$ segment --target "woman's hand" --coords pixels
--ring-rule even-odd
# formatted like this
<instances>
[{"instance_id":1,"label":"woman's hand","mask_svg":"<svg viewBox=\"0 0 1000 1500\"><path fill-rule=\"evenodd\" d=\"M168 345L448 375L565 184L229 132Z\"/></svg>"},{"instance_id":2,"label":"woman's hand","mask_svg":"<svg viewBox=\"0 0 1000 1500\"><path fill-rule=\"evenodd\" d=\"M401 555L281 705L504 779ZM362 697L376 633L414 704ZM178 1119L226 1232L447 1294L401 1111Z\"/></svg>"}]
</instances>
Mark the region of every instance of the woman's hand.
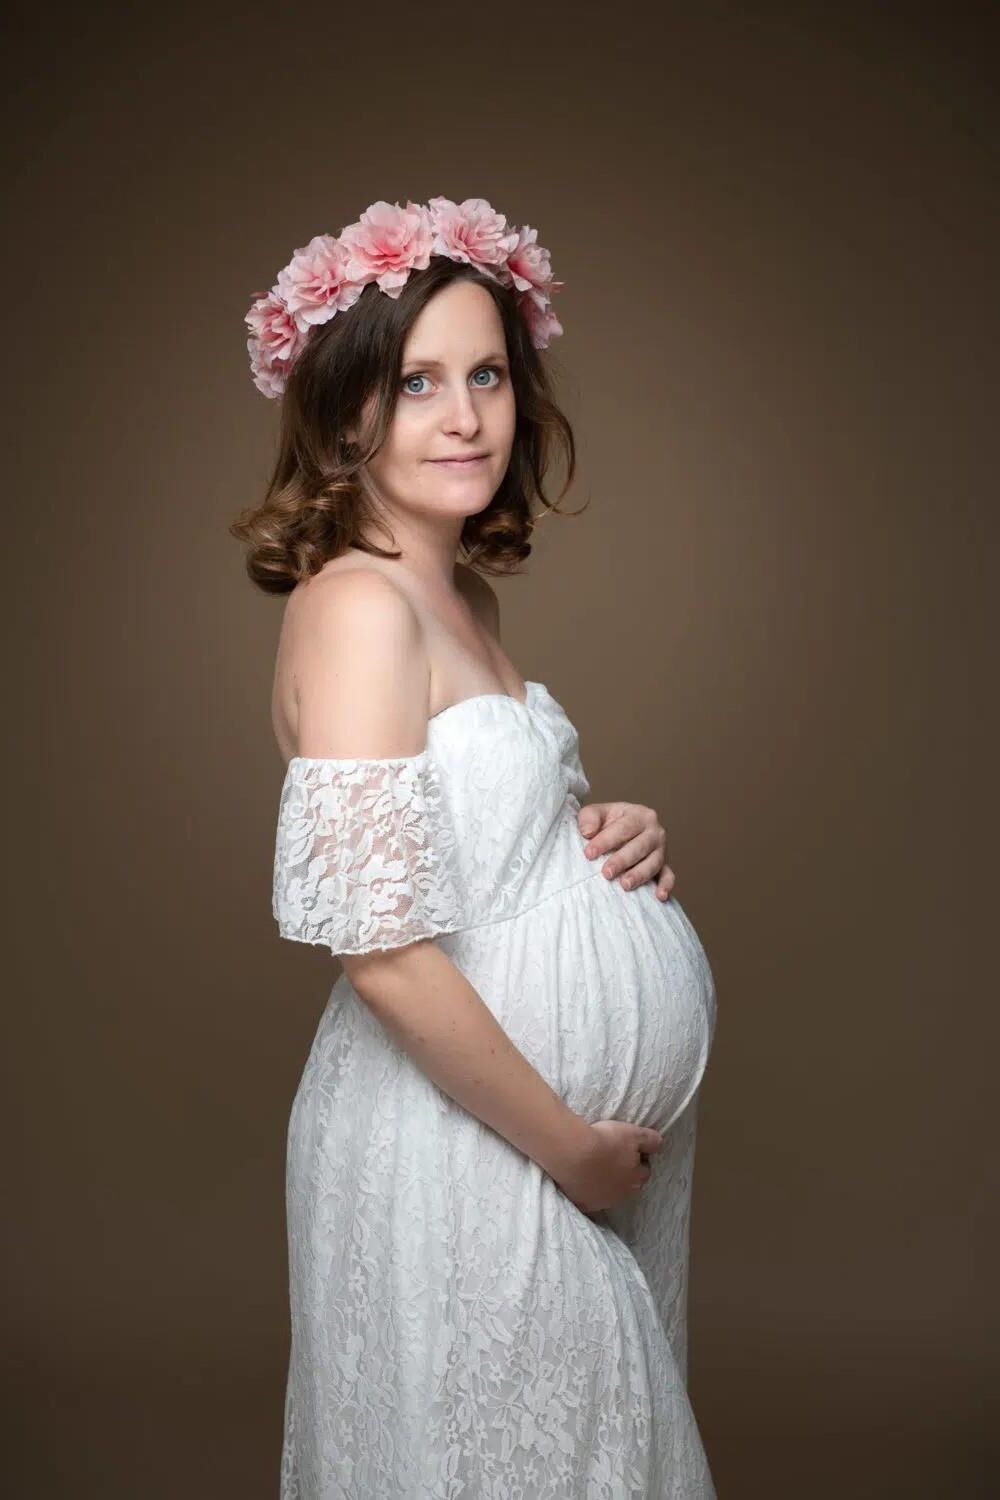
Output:
<instances>
[{"instance_id":1,"label":"woman's hand","mask_svg":"<svg viewBox=\"0 0 1000 1500\"><path fill-rule=\"evenodd\" d=\"M656 896L667 901L675 882L674 873L666 862L667 852L666 833L653 808L626 802L594 803L584 804L578 811L578 828L588 841L584 851L589 859L616 850L615 856L604 864L602 873L610 880L621 874L621 885L628 890L650 879L656 879Z\"/></svg>"},{"instance_id":2,"label":"woman's hand","mask_svg":"<svg viewBox=\"0 0 1000 1500\"><path fill-rule=\"evenodd\" d=\"M590 1215L620 1203L639 1194L652 1173L650 1157L662 1148L665 1140L659 1130L616 1120L604 1120L592 1123L584 1148L575 1152L572 1160L561 1166L553 1176L556 1183L577 1208Z\"/></svg>"}]
</instances>

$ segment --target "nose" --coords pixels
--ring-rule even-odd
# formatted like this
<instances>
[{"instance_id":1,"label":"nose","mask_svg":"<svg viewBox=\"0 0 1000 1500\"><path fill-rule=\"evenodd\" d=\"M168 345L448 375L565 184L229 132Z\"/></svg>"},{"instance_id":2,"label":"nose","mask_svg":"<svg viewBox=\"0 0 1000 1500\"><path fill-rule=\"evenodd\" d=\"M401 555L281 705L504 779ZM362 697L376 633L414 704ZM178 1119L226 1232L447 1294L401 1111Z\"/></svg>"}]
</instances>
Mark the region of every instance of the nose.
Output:
<instances>
[{"instance_id":1,"label":"nose","mask_svg":"<svg viewBox=\"0 0 1000 1500\"><path fill-rule=\"evenodd\" d=\"M452 391L446 406L444 421L444 431L466 438L474 436L480 425L479 415L469 387L463 383Z\"/></svg>"}]
</instances>

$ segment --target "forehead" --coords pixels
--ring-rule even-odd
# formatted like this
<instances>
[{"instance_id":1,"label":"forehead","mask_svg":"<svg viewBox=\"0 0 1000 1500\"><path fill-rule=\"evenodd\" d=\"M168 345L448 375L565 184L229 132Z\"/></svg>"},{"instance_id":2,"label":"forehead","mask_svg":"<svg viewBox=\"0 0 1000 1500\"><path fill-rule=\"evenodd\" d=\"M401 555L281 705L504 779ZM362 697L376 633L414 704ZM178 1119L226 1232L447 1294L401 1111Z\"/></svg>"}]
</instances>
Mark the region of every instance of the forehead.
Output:
<instances>
[{"instance_id":1,"label":"forehead","mask_svg":"<svg viewBox=\"0 0 1000 1500\"><path fill-rule=\"evenodd\" d=\"M469 282L457 282L442 288L421 311L408 333L403 350L404 362L416 361L427 364L454 361L458 363L490 357L505 357L505 342L502 320L493 298L481 287Z\"/></svg>"}]
</instances>

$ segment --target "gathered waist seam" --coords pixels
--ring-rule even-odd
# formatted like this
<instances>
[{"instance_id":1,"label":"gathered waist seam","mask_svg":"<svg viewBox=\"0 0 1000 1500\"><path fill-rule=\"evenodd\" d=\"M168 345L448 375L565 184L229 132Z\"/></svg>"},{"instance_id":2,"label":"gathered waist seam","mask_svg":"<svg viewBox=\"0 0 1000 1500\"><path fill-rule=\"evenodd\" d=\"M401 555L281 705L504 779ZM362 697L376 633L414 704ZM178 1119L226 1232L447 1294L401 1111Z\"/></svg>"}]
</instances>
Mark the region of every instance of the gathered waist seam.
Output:
<instances>
[{"instance_id":1,"label":"gathered waist seam","mask_svg":"<svg viewBox=\"0 0 1000 1500\"><path fill-rule=\"evenodd\" d=\"M528 905L520 907L515 911L498 917L487 918L480 922L467 923L449 933L439 935L450 936L459 936L465 932L476 931L484 927L498 925L516 920L527 913L586 882L602 875L600 865L570 884L546 893Z\"/></svg>"}]
</instances>

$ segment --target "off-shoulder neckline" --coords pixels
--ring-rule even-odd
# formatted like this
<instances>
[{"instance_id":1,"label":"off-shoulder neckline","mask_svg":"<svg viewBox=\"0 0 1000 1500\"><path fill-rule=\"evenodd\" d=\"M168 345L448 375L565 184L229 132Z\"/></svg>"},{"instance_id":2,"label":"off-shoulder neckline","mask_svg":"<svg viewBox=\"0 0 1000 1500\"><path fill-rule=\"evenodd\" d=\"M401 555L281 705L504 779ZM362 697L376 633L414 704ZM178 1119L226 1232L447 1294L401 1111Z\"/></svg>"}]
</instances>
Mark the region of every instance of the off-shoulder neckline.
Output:
<instances>
[{"instance_id":1,"label":"off-shoulder neckline","mask_svg":"<svg viewBox=\"0 0 1000 1500\"><path fill-rule=\"evenodd\" d=\"M525 699L505 692L489 692L470 695L444 707L428 718L427 723L429 734L438 720L455 711L485 700L506 701L519 710L530 710L535 689L547 694L547 688L542 681L525 679ZM373 757L356 756L350 757L323 757L291 756L286 764L286 775L296 767L306 767L332 763L348 765L366 762L390 765L421 764L430 754L429 740L421 750L408 755Z\"/></svg>"},{"instance_id":2,"label":"off-shoulder neckline","mask_svg":"<svg viewBox=\"0 0 1000 1500\"><path fill-rule=\"evenodd\" d=\"M525 698L521 698L505 692L489 692L473 694L445 706L429 717L427 722L431 723L456 709L461 708L468 704L487 699L497 699L510 701L521 708L529 707L532 696L532 690L538 688L544 689L544 684L526 678L525 683Z\"/></svg>"}]
</instances>

